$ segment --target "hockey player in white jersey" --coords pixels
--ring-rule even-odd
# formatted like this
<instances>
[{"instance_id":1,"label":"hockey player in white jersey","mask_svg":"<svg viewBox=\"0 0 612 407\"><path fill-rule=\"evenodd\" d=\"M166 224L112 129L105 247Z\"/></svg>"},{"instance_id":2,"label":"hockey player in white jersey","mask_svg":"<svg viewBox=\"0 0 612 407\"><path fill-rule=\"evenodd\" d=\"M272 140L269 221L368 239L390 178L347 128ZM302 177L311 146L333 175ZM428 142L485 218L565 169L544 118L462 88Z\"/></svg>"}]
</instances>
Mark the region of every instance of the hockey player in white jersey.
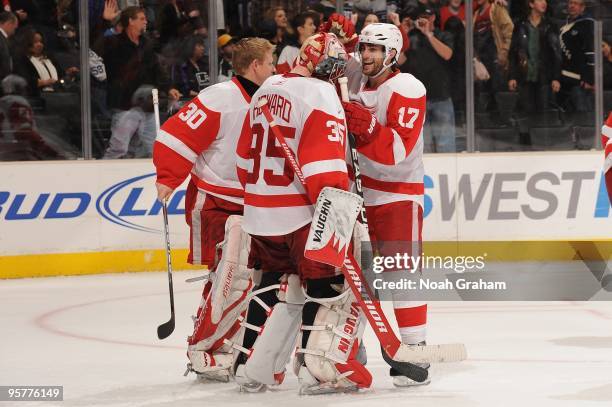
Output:
<instances>
[{"instance_id":1,"label":"hockey player in white jersey","mask_svg":"<svg viewBox=\"0 0 612 407\"><path fill-rule=\"evenodd\" d=\"M346 161L347 144L344 112L332 82L343 74L347 56L345 50L334 35L321 33L308 38L301 47L298 65L288 73L270 77L254 95L249 116L252 131L242 134L237 149L239 178L245 189L245 212L243 228L252 236L251 265L262 270L261 282L253 292L246 319L243 323L246 329L243 341L232 345L241 352L235 363L236 380L245 391L259 391L269 385L280 384L283 380L286 366L297 341L295 370L300 382L300 392L307 394L356 390L371 386L371 376L357 356L364 324L361 312L355 298L344 282L344 278L334 267L304 258L304 250L314 212L313 204L325 186L347 191L349 183ZM302 172L306 187L297 178L282 151L269 119L284 137ZM258 104L263 97L268 103L263 107ZM304 299L301 283L306 288Z\"/></svg>"},{"instance_id":2,"label":"hockey player in white jersey","mask_svg":"<svg viewBox=\"0 0 612 407\"><path fill-rule=\"evenodd\" d=\"M247 268L249 237L241 231L241 216L243 212L243 191L236 174L235 146L245 123L251 97L264 80L274 73L273 56L274 46L262 38L249 38L237 42L232 64L239 75L226 82L222 82L205 89L162 126L154 145L153 160L157 170L157 186L159 200L167 199L191 172L185 200L186 218L191 230L188 263L207 266L211 272L202 292L202 299L194 320L194 330L188 341L188 370L194 371L201 377L228 381L232 357L230 348L223 340L240 336L239 316L245 312L247 295L252 287L252 271Z\"/></svg>"},{"instance_id":3,"label":"hockey player in white jersey","mask_svg":"<svg viewBox=\"0 0 612 407\"><path fill-rule=\"evenodd\" d=\"M602 146L604 150L605 157L603 171L608 194L611 205L612 203L612 112L610 112L607 119L602 128Z\"/></svg>"},{"instance_id":4,"label":"hockey player in white jersey","mask_svg":"<svg viewBox=\"0 0 612 407\"><path fill-rule=\"evenodd\" d=\"M417 256L421 254L421 239L423 212L424 177L422 132L426 109L426 89L420 81L409 73L400 73L397 63L403 44L402 33L393 24L375 23L364 28L358 38L356 58L350 58L347 68L351 101L343 104L346 114L349 132L355 137L362 176L362 183L370 235L374 247L382 256L394 256L397 252ZM394 295L394 310L403 343L417 345L425 342L425 334L427 307L425 303ZM351 23L340 14L333 14L324 29L343 34L354 32L345 26ZM418 382L402 376L392 369L391 373L397 386L425 384L430 381ZM354 38L341 38L347 44L355 43Z\"/></svg>"}]
</instances>

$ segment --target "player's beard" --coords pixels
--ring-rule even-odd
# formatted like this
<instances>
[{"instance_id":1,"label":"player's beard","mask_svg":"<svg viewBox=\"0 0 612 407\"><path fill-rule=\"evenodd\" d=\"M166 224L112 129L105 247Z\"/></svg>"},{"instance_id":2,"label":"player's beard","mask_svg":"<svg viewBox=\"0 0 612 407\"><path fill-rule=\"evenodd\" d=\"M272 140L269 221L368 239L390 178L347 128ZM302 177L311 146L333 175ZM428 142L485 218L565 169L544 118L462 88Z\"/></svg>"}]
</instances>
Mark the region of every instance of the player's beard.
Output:
<instances>
[{"instance_id":1,"label":"player's beard","mask_svg":"<svg viewBox=\"0 0 612 407\"><path fill-rule=\"evenodd\" d=\"M367 76L370 77L377 75L383 68L383 60L382 58L378 58L373 60L368 64L364 62L362 64L362 73Z\"/></svg>"}]
</instances>

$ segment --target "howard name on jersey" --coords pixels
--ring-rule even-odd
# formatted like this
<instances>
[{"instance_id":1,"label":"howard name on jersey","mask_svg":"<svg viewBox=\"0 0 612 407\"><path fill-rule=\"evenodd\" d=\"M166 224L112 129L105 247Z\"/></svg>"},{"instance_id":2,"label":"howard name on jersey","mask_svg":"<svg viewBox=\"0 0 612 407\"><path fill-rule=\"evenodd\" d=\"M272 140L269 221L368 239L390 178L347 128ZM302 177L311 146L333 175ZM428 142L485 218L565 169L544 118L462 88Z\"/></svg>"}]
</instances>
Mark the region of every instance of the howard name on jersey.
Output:
<instances>
[{"instance_id":1,"label":"howard name on jersey","mask_svg":"<svg viewBox=\"0 0 612 407\"><path fill-rule=\"evenodd\" d=\"M411 74L396 72L376 89L367 88L366 79L361 73L359 64L352 58L349 64L349 82L351 98L359 101L373 112L382 127L380 132L374 141L358 149L365 205L380 205L400 201L411 200L423 205L424 184L423 149L423 128L426 111L426 90L423 84Z\"/></svg>"},{"instance_id":2,"label":"howard name on jersey","mask_svg":"<svg viewBox=\"0 0 612 407\"><path fill-rule=\"evenodd\" d=\"M205 89L200 94L164 123L156 140L154 148L159 150L158 154L154 154L154 162L158 171L158 182L173 188L177 188L191 171L193 181L201 190L231 202L243 204L243 191L236 173L236 166L235 146L246 122L246 118L251 99L237 79L232 80L220 83Z\"/></svg>"},{"instance_id":3,"label":"howard name on jersey","mask_svg":"<svg viewBox=\"0 0 612 407\"><path fill-rule=\"evenodd\" d=\"M343 110L334 88L331 84L315 78L307 78L292 74L285 74L269 77L254 95L249 114L250 129L242 134L237 149L237 169L240 181L245 188L245 218L242 229L251 234L266 236L276 236L288 234L311 222L314 211L313 205L323 187L330 186L346 190L349 186L346 162L346 124ZM256 106L258 100L263 97L268 100L268 107L303 173L307 184L306 190L294 174L292 167L285 159L279 143L273 135L261 109Z\"/></svg>"}]
</instances>

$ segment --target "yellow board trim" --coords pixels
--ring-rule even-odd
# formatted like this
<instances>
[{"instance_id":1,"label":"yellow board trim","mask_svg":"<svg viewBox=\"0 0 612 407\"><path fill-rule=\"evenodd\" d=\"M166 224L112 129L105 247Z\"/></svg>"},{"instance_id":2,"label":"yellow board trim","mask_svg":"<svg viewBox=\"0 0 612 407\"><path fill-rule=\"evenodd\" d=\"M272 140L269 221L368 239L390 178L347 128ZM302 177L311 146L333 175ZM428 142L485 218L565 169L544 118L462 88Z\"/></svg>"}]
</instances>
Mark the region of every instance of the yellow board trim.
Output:
<instances>
[{"instance_id":1,"label":"yellow board trim","mask_svg":"<svg viewBox=\"0 0 612 407\"><path fill-rule=\"evenodd\" d=\"M137 250L128 251L96 252L0 256L0 279L97 274L108 273L166 271L166 255L164 250ZM568 261L583 260L608 261L612 256L612 240L604 241L528 241L506 242L491 241L487 242L423 242L423 253L428 256L483 256L486 252L486 262L505 261L509 262L532 261ZM172 249L173 270L191 270L204 269L204 266L192 266L186 262L188 249Z\"/></svg>"},{"instance_id":2,"label":"yellow board trim","mask_svg":"<svg viewBox=\"0 0 612 407\"><path fill-rule=\"evenodd\" d=\"M0 279L15 278L78 275L109 273L158 271L166 271L166 250L138 250L132 251L96 252L74 253L45 254L10 256L0 256ZM172 249L173 269L177 270L198 269L204 269L206 266L192 266L186 262L189 249Z\"/></svg>"}]
</instances>

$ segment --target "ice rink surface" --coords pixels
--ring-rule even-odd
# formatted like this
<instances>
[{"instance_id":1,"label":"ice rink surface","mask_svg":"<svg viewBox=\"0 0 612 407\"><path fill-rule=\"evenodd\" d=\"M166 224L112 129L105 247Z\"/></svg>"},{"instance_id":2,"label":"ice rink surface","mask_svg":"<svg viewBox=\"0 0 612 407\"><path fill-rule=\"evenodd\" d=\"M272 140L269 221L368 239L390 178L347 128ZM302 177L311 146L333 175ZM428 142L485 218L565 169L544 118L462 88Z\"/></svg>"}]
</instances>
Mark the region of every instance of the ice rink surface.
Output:
<instances>
[{"instance_id":1,"label":"ice rink surface","mask_svg":"<svg viewBox=\"0 0 612 407\"><path fill-rule=\"evenodd\" d=\"M371 389L355 394L316 396L297 396L297 378L291 373L279 388L260 394L240 394L234 384L197 382L194 375L183 377L186 361L185 340L192 330L191 316L199 302L201 282L188 284L183 280L196 276L195 272L174 273L177 326L173 335L161 342L156 338L156 327L170 318L166 273L123 274L14 280L0 280L0 385L64 385L64 402L4 403L0 405L37 406L250 406L280 407L371 406L612 406L612 302L440 302L430 304L428 339L430 343L464 342L470 358L464 363L433 365L431 385L409 389L394 388L372 331L366 330L365 341L369 351L368 367L375 377Z\"/></svg>"}]
</instances>

